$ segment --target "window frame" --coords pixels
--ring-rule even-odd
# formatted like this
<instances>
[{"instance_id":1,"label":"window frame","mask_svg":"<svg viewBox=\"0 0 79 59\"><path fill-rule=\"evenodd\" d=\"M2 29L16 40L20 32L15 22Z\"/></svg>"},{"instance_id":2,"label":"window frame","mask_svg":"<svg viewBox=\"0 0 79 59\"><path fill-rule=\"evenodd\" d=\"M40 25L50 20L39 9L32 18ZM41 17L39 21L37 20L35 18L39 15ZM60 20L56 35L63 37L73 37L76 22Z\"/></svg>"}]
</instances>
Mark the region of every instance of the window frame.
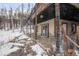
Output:
<instances>
[{"instance_id":1,"label":"window frame","mask_svg":"<svg viewBox=\"0 0 79 59\"><path fill-rule=\"evenodd\" d=\"M49 23L45 23L47 24L42 24L41 27L41 36L44 36L49 37L49 27ZM45 30L46 25L47 26L48 32L48 34L44 33L43 34L43 30ZM45 32L46 32L47 31L45 31Z\"/></svg>"},{"instance_id":2,"label":"window frame","mask_svg":"<svg viewBox=\"0 0 79 59\"><path fill-rule=\"evenodd\" d=\"M76 32L77 28L77 25L74 23L72 23L71 26L71 32L76 33L77 31ZM74 26L75 26L73 30L72 27Z\"/></svg>"}]
</instances>

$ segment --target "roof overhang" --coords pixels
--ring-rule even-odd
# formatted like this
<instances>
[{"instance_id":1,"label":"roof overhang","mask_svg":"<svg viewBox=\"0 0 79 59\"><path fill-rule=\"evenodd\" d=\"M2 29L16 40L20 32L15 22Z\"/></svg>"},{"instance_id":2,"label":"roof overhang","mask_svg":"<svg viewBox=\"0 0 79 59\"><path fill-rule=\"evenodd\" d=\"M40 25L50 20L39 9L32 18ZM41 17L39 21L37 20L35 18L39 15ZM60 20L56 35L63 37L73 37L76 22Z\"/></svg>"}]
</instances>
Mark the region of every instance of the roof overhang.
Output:
<instances>
[{"instance_id":1,"label":"roof overhang","mask_svg":"<svg viewBox=\"0 0 79 59\"><path fill-rule=\"evenodd\" d=\"M77 8L79 8L79 3L69 3L72 5L76 7Z\"/></svg>"},{"instance_id":2,"label":"roof overhang","mask_svg":"<svg viewBox=\"0 0 79 59\"><path fill-rule=\"evenodd\" d=\"M40 3L40 5L36 11L37 15L41 12L45 10L44 9L48 7L48 6L52 4L48 3L50 4L45 4L45 6L43 2L41 5ZM79 3L68 3L70 4L79 9ZM32 16L32 18L33 20L35 16L35 12ZM44 6L43 7L43 5L44 5Z\"/></svg>"},{"instance_id":3,"label":"roof overhang","mask_svg":"<svg viewBox=\"0 0 79 59\"><path fill-rule=\"evenodd\" d=\"M37 9L36 12L32 15L32 19L41 12L49 6L49 3L40 3L40 5L35 9ZM35 4L35 6L36 6L36 5ZM36 14L35 15L35 13L36 13Z\"/></svg>"}]
</instances>

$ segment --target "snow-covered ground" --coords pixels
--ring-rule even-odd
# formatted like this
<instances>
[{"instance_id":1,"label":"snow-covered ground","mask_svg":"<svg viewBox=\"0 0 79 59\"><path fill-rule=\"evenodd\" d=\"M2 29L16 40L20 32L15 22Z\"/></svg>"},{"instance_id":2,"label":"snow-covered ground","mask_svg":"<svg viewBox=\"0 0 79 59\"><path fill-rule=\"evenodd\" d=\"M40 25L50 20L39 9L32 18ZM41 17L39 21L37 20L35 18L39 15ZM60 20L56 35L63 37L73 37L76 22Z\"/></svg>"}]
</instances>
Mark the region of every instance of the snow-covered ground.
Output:
<instances>
[{"instance_id":1,"label":"snow-covered ground","mask_svg":"<svg viewBox=\"0 0 79 59\"><path fill-rule=\"evenodd\" d=\"M12 43L12 42L8 42L14 40L15 37L21 36L19 38L15 40L20 40L25 38L25 39L28 38L28 36L24 35L24 33L21 32L21 33L19 29L15 29L13 33L13 30L5 31L4 30L0 30L0 57L1 55L8 55L10 53L18 50L18 49L21 49L18 46L24 46L24 44L21 44L21 43L16 43L16 42L15 43ZM29 39L31 39L30 37ZM13 46L15 46L14 48ZM13 47L13 48L12 47Z\"/></svg>"},{"instance_id":2,"label":"snow-covered ground","mask_svg":"<svg viewBox=\"0 0 79 59\"><path fill-rule=\"evenodd\" d=\"M20 32L20 30L19 29L15 29L13 33L13 30L6 31L2 30L0 30L0 56L5 56L10 54L10 53L18 51L20 49L22 49L22 47L25 47L25 44L29 44L34 42L30 40L32 39L24 34L25 33ZM28 46L32 48L31 49L35 52L36 52L36 56L46 55L44 50L38 45L40 44L36 44L34 45ZM15 37L19 37L17 38L15 39ZM15 40L15 41L14 43L13 40ZM20 43L23 42L25 43ZM31 55L30 53L29 55Z\"/></svg>"},{"instance_id":3,"label":"snow-covered ground","mask_svg":"<svg viewBox=\"0 0 79 59\"><path fill-rule=\"evenodd\" d=\"M0 56L4 56L9 54L10 53L15 51L19 49L20 48L16 47L10 48L14 45L10 43L8 43L3 45L0 47Z\"/></svg>"},{"instance_id":4,"label":"snow-covered ground","mask_svg":"<svg viewBox=\"0 0 79 59\"><path fill-rule=\"evenodd\" d=\"M14 33L12 30L6 31L3 30L2 32L0 29L0 43L2 44L10 41L11 40L12 40L16 37L22 35L24 33L20 33L17 29Z\"/></svg>"},{"instance_id":5,"label":"snow-covered ground","mask_svg":"<svg viewBox=\"0 0 79 59\"><path fill-rule=\"evenodd\" d=\"M16 37L22 35L24 33L20 33L19 29L16 29L14 32L11 30L8 31L0 30L0 55L8 55L10 53L19 49L18 47L10 48L14 45L21 45L23 44L13 43L6 43L12 40Z\"/></svg>"},{"instance_id":6,"label":"snow-covered ground","mask_svg":"<svg viewBox=\"0 0 79 59\"><path fill-rule=\"evenodd\" d=\"M22 35L22 36L18 38L20 39L27 38L29 37L23 34L25 33L21 32L20 31L20 27L19 29L15 29L13 33L13 30L6 31L4 30L0 30L0 44L2 44L10 41L14 39L14 38L19 36ZM30 33L30 32L29 28L26 32ZM33 32L35 31L31 30L33 34ZM25 30L26 30L25 26L24 29ZM30 40L30 39L29 38L29 40Z\"/></svg>"},{"instance_id":7,"label":"snow-covered ground","mask_svg":"<svg viewBox=\"0 0 79 59\"><path fill-rule=\"evenodd\" d=\"M27 35L24 34L23 32L20 32L20 29L15 29L13 33L13 30L5 31L4 30L0 30L0 56L5 56L11 54L12 52L15 52L23 48L23 49L26 48L25 50L26 50L27 53L27 50L26 50L28 47L25 46L25 45L29 45L30 48L30 50L32 50L32 51L30 51L30 53L29 54L25 54L29 56L32 56L31 52L34 51L36 53L36 56L47 56L46 51L43 50L42 47L40 47L40 45L37 43L33 45L29 45L31 43L33 44L33 42L30 37L27 36ZM53 48L55 48L53 49L54 52L56 50L56 46L55 45L53 45ZM77 56L79 56L79 51L75 50ZM14 39L15 37L18 37L18 38ZM15 42L12 41L15 40ZM62 52L62 49L61 49ZM25 47L23 48L23 47ZM62 48L62 47L61 47Z\"/></svg>"}]
</instances>

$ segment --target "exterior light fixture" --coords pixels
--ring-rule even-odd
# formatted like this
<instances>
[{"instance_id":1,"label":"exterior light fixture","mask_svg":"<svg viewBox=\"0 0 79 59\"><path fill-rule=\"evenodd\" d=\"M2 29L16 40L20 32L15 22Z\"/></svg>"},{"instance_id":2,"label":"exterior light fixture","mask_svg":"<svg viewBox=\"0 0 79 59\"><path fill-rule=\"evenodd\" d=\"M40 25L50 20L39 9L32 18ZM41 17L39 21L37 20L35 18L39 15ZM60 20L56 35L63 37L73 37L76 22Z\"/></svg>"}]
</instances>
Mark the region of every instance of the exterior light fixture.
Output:
<instances>
[{"instance_id":1,"label":"exterior light fixture","mask_svg":"<svg viewBox=\"0 0 79 59\"><path fill-rule=\"evenodd\" d=\"M40 18L43 18L43 15L40 15Z\"/></svg>"}]
</instances>

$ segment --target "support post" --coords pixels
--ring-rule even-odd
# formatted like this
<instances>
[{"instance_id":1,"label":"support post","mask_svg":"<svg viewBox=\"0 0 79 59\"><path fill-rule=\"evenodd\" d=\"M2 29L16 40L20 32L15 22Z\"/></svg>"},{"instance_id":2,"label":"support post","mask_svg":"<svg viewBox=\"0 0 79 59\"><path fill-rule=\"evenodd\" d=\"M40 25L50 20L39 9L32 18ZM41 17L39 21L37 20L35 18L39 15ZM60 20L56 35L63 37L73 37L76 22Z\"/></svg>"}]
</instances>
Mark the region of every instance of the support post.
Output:
<instances>
[{"instance_id":1,"label":"support post","mask_svg":"<svg viewBox=\"0 0 79 59\"><path fill-rule=\"evenodd\" d=\"M60 49L61 37L61 26L60 13L60 4L59 3L55 3L55 14L57 22L57 27L56 40L56 54L60 54Z\"/></svg>"},{"instance_id":2,"label":"support post","mask_svg":"<svg viewBox=\"0 0 79 59\"><path fill-rule=\"evenodd\" d=\"M35 15L35 30L34 28L35 32L35 39L37 39L37 10L36 12L37 8L37 4L36 3Z\"/></svg>"}]
</instances>

